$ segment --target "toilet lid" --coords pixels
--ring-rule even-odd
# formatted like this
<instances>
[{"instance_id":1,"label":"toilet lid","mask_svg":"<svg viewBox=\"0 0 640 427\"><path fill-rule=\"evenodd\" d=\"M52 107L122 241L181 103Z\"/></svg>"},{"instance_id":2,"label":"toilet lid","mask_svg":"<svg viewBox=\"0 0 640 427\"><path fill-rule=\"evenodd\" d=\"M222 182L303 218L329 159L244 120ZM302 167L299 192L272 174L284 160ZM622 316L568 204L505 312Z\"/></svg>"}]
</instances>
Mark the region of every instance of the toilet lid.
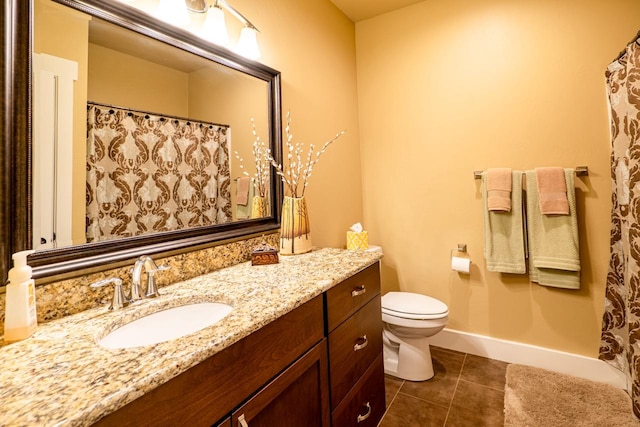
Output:
<instances>
[{"instance_id":1,"label":"toilet lid","mask_svg":"<svg viewBox=\"0 0 640 427\"><path fill-rule=\"evenodd\" d=\"M382 297L382 311L387 314L399 317L411 319L430 319L443 317L448 315L448 308L446 304L434 298L425 295L407 292L389 292Z\"/></svg>"}]
</instances>

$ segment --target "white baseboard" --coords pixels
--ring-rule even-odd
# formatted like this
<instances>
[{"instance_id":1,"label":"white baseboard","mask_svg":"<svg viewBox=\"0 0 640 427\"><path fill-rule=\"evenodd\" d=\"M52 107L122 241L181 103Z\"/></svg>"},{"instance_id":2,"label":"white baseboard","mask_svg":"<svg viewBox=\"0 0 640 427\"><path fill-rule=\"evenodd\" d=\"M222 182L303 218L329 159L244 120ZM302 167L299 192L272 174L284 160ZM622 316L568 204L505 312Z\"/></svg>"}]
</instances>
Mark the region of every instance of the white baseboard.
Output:
<instances>
[{"instance_id":1,"label":"white baseboard","mask_svg":"<svg viewBox=\"0 0 640 427\"><path fill-rule=\"evenodd\" d=\"M595 381L607 383L622 389L626 389L626 378L624 374L605 362L598 359L521 343L493 338L486 336L453 330L446 328L439 333L429 339L431 345L485 357L510 363L515 363L537 367Z\"/></svg>"}]
</instances>

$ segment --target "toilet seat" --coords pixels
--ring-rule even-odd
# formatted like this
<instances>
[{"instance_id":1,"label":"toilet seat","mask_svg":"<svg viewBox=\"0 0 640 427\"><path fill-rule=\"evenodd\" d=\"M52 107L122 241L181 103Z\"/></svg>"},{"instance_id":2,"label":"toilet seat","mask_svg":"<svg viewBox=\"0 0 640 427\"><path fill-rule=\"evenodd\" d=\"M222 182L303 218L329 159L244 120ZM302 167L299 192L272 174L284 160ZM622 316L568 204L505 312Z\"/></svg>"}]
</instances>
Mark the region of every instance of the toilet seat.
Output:
<instances>
[{"instance_id":1,"label":"toilet seat","mask_svg":"<svg viewBox=\"0 0 640 427\"><path fill-rule=\"evenodd\" d=\"M389 292L382 297L382 313L399 318L419 320L440 319L448 316L448 308L446 304L434 298L425 295L407 292Z\"/></svg>"}]
</instances>

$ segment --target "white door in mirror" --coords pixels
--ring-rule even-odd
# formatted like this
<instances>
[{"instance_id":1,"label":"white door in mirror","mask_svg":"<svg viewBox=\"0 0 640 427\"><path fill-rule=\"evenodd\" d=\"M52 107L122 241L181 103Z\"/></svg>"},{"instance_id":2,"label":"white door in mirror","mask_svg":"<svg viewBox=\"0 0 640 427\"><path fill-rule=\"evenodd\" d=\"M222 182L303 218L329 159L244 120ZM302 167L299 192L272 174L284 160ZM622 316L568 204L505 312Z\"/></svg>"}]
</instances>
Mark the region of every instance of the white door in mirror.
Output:
<instances>
[{"instance_id":1,"label":"white door in mirror","mask_svg":"<svg viewBox=\"0 0 640 427\"><path fill-rule=\"evenodd\" d=\"M184 305L157 312L128 323L113 331L97 342L100 346L108 348L130 348L155 344L179 338L198 331L214 324L221 320L232 311L232 307L226 304L209 302Z\"/></svg>"}]
</instances>

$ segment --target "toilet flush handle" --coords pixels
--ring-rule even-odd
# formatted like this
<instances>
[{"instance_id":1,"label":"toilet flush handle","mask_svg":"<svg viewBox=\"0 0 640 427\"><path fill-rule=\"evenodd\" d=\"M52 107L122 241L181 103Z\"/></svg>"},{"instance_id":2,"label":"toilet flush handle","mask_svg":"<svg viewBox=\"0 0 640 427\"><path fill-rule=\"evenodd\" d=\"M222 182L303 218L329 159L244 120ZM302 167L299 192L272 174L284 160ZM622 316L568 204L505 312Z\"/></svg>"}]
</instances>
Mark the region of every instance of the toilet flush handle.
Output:
<instances>
[{"instance_id":1,"label":"toilet flush handle","mask_svg":"<svg viewBox=\"0 0 640 427\"><path fill-rule=\"evenodd\" d=\"M360 285L352 290L351 294L354 298L358 296L363 295L366 291L365 285Z\"/></svg>"}]
</instances>

